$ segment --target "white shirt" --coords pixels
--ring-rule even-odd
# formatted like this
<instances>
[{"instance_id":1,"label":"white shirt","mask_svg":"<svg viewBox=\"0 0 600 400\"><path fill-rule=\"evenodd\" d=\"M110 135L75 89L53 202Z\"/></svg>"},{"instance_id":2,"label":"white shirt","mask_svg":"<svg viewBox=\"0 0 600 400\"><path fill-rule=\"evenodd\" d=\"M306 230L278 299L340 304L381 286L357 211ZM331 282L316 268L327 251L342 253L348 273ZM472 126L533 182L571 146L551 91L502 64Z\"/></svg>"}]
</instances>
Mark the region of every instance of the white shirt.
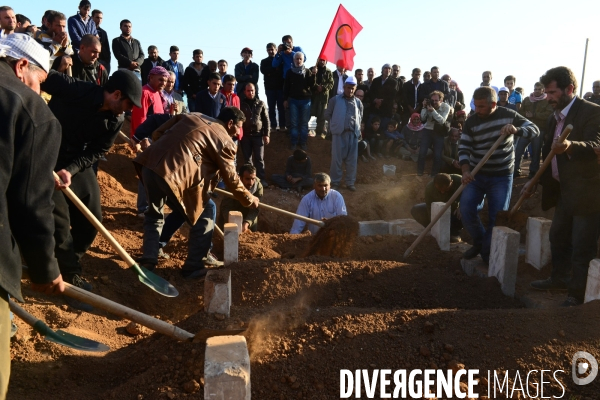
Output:
<instances>
[{"instance_id":1,"label":"white shirt","mask_svg":"<svg viewBox=\"0 0 600 400\"><path fill-rule=\"evenodd\" d=\"M296 212L297 214L320 221L324 218L328 219L340 215L347 215L345 203L342 196L338 191L331 189L323 199L319 198L314 190L303 197ZM289 234L298 234L303 232L305 225L312 234L315 234L321 227L299 220L295 220Z\"/></svg>"},{"instance_id":2,"label":"white shirt","mask_svg":"<svg viewBox=\"0 0 600 400\"><path fill-rule=\"evenodd\" d=\"M336 72L338 75L338 81L337 90L336 94L338 95L343 94L343 84L344 86L343 74L341 74L336 68Z\"/></svg>"}]
</instances>

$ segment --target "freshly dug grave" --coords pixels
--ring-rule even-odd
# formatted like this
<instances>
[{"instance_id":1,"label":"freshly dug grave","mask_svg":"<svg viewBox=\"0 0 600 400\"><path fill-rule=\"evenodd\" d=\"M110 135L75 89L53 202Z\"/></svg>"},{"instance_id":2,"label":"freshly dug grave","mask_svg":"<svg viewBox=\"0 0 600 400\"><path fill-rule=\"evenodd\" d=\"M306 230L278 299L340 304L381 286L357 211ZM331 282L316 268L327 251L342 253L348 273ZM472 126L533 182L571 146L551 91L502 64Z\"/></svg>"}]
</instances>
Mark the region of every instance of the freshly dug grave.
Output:
<instances>
[{"instance_id":1,"label":"freshly dug grave","mask_svg":"<svg viewBox=\"0 0 600 400\"><path fill-rule=\"evenodd\" d=\"M324 226L320 228L311 240L309 247L305 253L307 256L314 255L328 256L341 258L349 255L353 244L358 235L359 228L358 223L353 217L347 216L337 216L326 221Z\"/></svg>"},{"instance_id":2,"label":"freshly dug grave","mask_svg":"<svg viewBox=\"0 0 600 400\"><path fill-rule=\"evenodd\" d=\"M181 295L168 300L144 287L100 236L83 260L85 276L92 282L96 293L194 332L204 328L226 329L245 327L252 361L252 394L254 399L339 399L339 370L438 368L521 369L564 369L569 375L571 358L576 351L585 350L600 360L600 306L597 302L570 309L525 310L519 301L503 296L496 280L465 276L460 267L460 252L441 252L432 238L427 236L405 263L401 256L414 238L379 236L354 239L348 257L303 256L313 238L307 233L300 235L285 234L293 222L288 219L271 219L272 214L261 212L262 225L279 234L253 233L241 235L240 261L232 265L233 305L230 318L222 321L203 312L203 283L183 280L179 273L187 252L185 231L177 233L166 249L172 258L161 261L156 272L176 285ZM44 341L17 318L19 330L10 350L14 362L8 399L202 399L204 345L178 342L145 329L134 337L126 329L128 322L102 312L82 313L68 307L62 299L32 293L24 281L25 309L49 323L52 327L107 343L112 349L106 354L81 353ZM123 144L114 147L98 176L102 192L104 224L131 255L140 252L142 237L142 219L135 216L136 180L127 149ZM413 164L406 162L395 181L375 180L359 184L357 193L343 191L349 213L361 220L409 218L410 205L421 201L427 179L416 180ZM267 189L264 202L294 211L300 199L291 192ZM600 378L591 384L577 388L568 380L566 399L598 399ZM329 169L323 162L330 142L311 139L308 150L318 168ZM267 157L275 157L285 141L282 136L267 147ZM522 208L535 214L539 206L534 197ZM222 252L222 242L216 238L214 252ZM375 162L368 165L375 175Z\"/></svg>"}]
</instances>

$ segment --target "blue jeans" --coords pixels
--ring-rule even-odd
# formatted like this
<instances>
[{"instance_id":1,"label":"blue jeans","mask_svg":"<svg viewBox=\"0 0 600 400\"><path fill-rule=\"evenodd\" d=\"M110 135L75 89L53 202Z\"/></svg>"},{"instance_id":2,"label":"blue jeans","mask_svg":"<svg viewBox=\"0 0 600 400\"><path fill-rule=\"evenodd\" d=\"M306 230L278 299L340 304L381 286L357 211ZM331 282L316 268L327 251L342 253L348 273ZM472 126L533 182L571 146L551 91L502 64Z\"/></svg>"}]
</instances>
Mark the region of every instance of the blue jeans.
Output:
<instances>
[{"instance_id":1,"label":"blue jeans","mask_svg":"<svg viewBox=\"0 0 600 400\"><path fill-rule=\"evenodd\" d=\"M166 204L173 210L174 218L184 219L185 211L175 195L165 180L146 167L142 167L142 171L149 207L145 214L144 223L143 252L141 263L149 263L154 265L158 264L158 254L160 243L165 238L161 235L165 221L163 211ZM193 271L205 268L202 259L206 257L210 250L216 214L216 205L210 200L204 204L204 209L200 216L191 229L188 244L188 254L182 269L184 271ZM173 228L178 224L176 220L170 225L170 232L166 232L166 236L173 236Z\"/></svg>"},{"instance_id":2,"label":"blue jeans","mask_svg":"<svg viewBox=\"0 0 600 400\"><path fill-rule=\"evenodd\" d=\"M288 100L290 112L291 126L290 132L291 138L291 145L301 144L300 145L306 144L308 137L308 123L310 119L310 113L311 99L298 100L300 99L289 98Z\"/></svg>"},{"instance_id":3,"label":"blue jeans","mask_svg":"<svg viewBox=\"0 0 600 400\"><path fill-rule=\"evenodd\" d=\"M423 174L425 166L425 160L429 148L433 145L433 164L430 176L433 176L439 173L441 168L444 143L444 137L435 133L429 129L425 129L421 130L420 149L417 165L417 174Z\"/></svg>"},{"instance_id":4,"label":"blue jeans","mask_svg":"<svg viewBox=\"0 0 600 400\"><path fill-rule=\"evenodd\" d=\"M537 136L532 140L521 137L519 137L515 146L515 163L514 170L515 172L519 171L523 156L528 145L531 143L531 161L529 169L530 169L530 175L536 174L540 167L540 163L542 147L543 143L543 132L540 132L540 135Z\"/></svg>"},{"instance_id":5,"label":"blue jeans","mask_svg":"<svg viewBox=\"0 0 600 400\"><path fill-rule=\"evenodd\" d=\"M513 178L512 174L503 176L488 176L480 173L475 176L474 181L468 184L465 188L460 198L460 210L462 217L462 223L473 239L473 246L481 246L481 255L483 260L487 262L489 259L491 243L492 230L495 224L496 215L498 211L505 211L509 209ZM479 216L479 213L483 207L485 196L488 200L488 205L489 219L488 228L484 229Z\"/></svg>"},{"instance_id":6,"label":"blue jeans","mask_svg":"<svg viewBox=\"0 0 600 400\"><path fill-rule=\"evenodd\" d=\"M278 126L283 129L286 125L286 121L285 112L283 104L283 90L265 90L267 98L267 102L270 122L271 128L276 128ZM279 125L277 123L277 117L278 115Z\"/></svg>"}]
</instances>

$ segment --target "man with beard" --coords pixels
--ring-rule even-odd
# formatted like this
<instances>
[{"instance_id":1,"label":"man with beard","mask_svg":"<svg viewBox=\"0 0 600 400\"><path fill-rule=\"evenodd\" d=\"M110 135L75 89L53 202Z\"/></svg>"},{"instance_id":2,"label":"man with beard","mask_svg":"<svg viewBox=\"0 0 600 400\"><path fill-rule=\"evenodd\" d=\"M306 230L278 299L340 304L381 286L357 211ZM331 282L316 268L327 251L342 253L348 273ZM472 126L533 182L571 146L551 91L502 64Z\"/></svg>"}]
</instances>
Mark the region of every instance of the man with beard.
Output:
<instances>
[{"instance_id":1,"label":"man with beard","mask_svg":"<svg viewBox=\"0 0 600 400\"><path fill-rule=\"evenodd\" d=\"M598 233L600 222L600 174L594 149L600 145L600 107L576 96L577 82L572 71L566 67L557 67L547 71L540 79L545 88L548 102L554 110L554 116L549 119L543 149L544 158L552 149L556 154L552 160L551 168L546 169L540 181L543 187L542 200L542 209L546 210L556 206L550 230L550 239L552 258L552 271L550 279L531 282L531 287L540 290L567 290L568 294L563 306L575 306L583 303L590 261L596 257ZM568 139L561 143L557 141L565 127L570 124L574 126ZM522 190L530 196L535 190L528 182Z\"/></svg>"},{"instance_id":2,"label":"man with beard","mask_svg":"<svg viewBox=\"0 0 600 400\"><path fill-rule=\"evenodd\" d=\"M73 77L77 79L98 84L102 86L108 81L108 73L104 66L97 60L101 51L101 44L98 38L92 35L84 35L81 39L80 48L78 54L72 57L66 56L62 56L55 59L51 68L65 74L69 66L71 68Z\"/></svg>"},{"instance_id":3,"label":"man with beard","mask_svg":"<svg viewBox=\"0 0 600 400\"><path fill-rule=\"evenodd\" d=\"M148 83L148 79L149 73L153 68L158 66L163 67L165 63L163 59L159 56L159 52L156 46L152 45L148 47L148 57L143 62L141 66L141 73L142 85L146 85Z\"/></svg>"},{"instance_id":4,"label":"man with beard","mask_svg":"<svg viewBox=\"0 0 600 400\"><path fill-rule=\"evenodd\" d=\"M323 59L319 59L316 66L312 68L312 72L316 75L316 85L311 97L311 116L315 116L317 120L316 135L326 136L325 127L325 111L329 100L330 92L334 86L334 79L331 71L326 67L327 61Z\"/></svg>"}]
</instances>

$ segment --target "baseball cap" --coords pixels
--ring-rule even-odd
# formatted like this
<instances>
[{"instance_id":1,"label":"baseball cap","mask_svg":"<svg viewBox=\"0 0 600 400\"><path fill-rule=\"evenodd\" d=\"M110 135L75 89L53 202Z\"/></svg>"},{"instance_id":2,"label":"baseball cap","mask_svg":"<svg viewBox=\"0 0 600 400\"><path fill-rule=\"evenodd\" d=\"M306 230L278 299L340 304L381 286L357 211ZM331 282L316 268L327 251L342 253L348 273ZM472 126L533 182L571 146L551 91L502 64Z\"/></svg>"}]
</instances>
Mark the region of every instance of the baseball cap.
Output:
<instances>
[{"instance_id":1,"label":"baseball cap","mask_svg":"<svg viewBox=\"0 0 600 400\"><path fill-rule=\"evenodd\" d=\"M250 47L247 47L243 48L240 54L246 52L248 52L252 54L253 53L252 49L248 48Z\"/></svg>"},{"instance_id":2,"label":"baseball cap","mask_svg":"<svg viewBox=\"0 0 600 400\"><path fill-rule=\"evenodd\" d=\"M14 33L6 36L0 40L0 55L12 57L17 59L26 58L31 64L41 68L48 73L50 69L50 59L49 52L45 49L30 36L25 34Z\"/></svg>"},{"instance_id":3,"label":"baseball cap","mask_svg":"<svg viewBox=\"0 0 600 400\"><path fill-rule=\"evenodd\" d=\"M509 89L505 87L501 87L498 91L499 92L505 91L504 92L510 93L510 90Z\"/></svg>"},{"instance_id":4,"label":"baseball cap","mask_svg":"<svg viewBox=\"0 0 600 400\"><path fill-rule=\"evenodd\" d=\"M115 90L120 90L123 96L127 97L136 107L141 108L141 100L142 88L141 83L137 76L132 71L120 69L114 72L103 88L109 92L113 92Z\"/></svg>"},{"instance_id":5,"label":"baseball cap","mask_svg":"<svg viewBox=\"0 0 600 400\"><path fill-rule=\"evenodd\" d=\"M348 76L344 83L345 84L353 85L357 85L357 82L355 77L353 76Z\"/></svg>"}]
</instances>

